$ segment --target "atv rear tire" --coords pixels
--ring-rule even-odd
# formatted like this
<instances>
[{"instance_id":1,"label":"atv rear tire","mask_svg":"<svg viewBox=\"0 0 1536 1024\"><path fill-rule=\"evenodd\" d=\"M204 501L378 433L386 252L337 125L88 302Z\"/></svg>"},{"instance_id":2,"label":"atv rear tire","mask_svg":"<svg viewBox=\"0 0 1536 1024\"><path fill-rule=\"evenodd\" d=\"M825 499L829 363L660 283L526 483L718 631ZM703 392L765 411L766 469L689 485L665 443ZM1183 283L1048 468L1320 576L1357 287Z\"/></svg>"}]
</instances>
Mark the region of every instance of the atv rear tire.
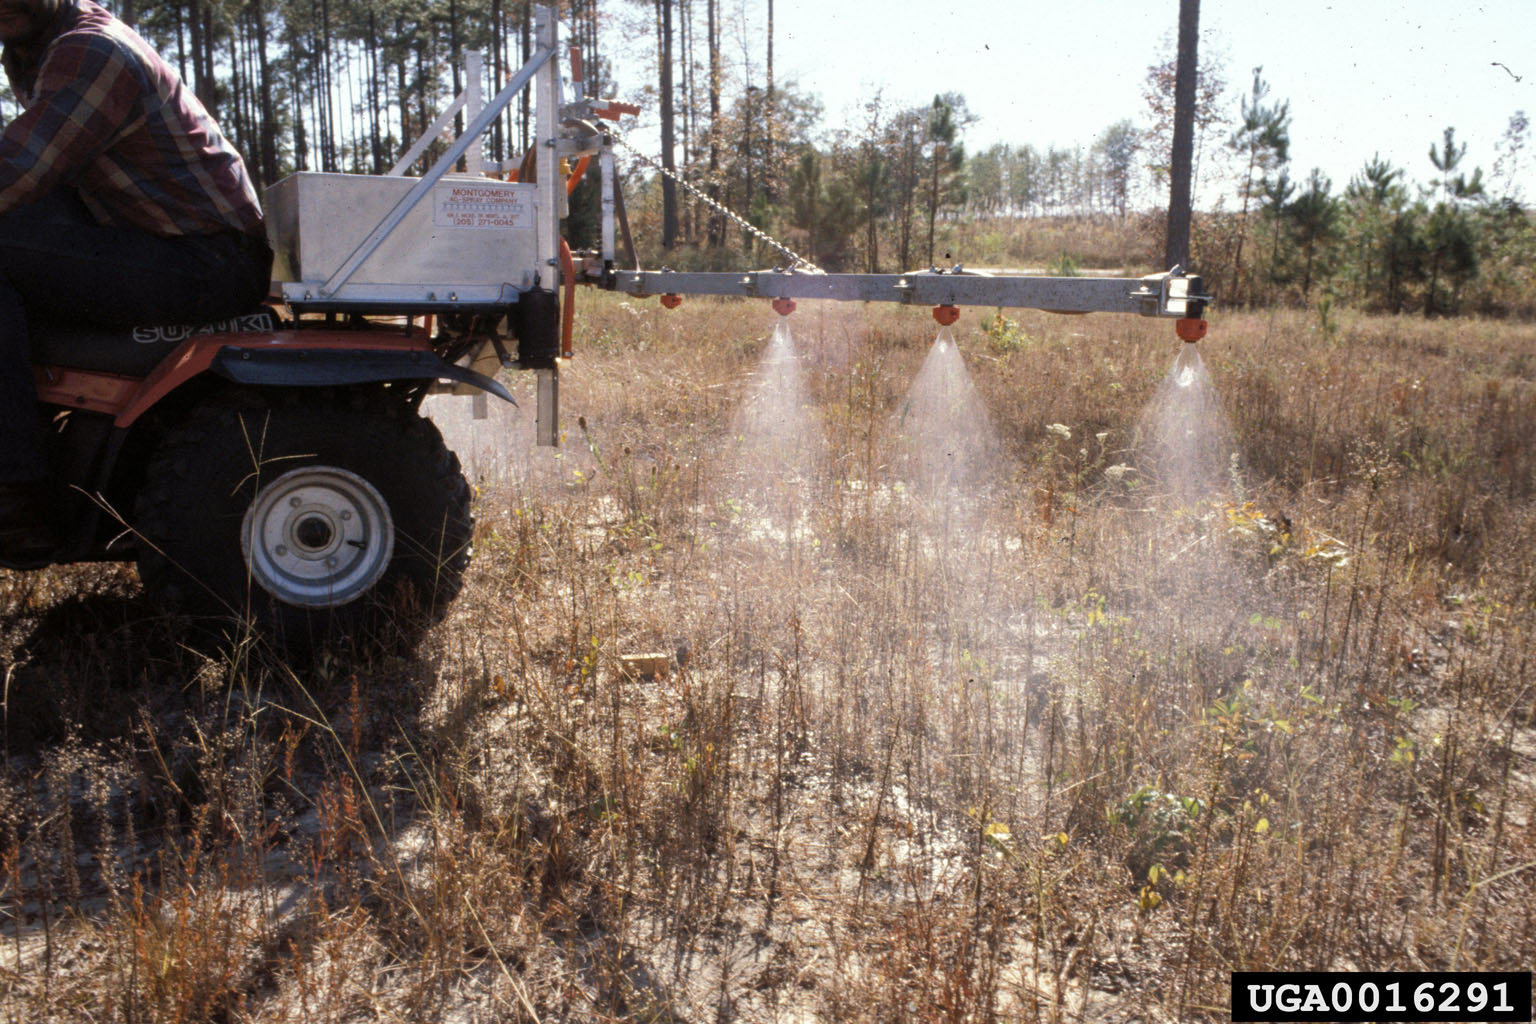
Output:
<instances>
[{"instance_id":1,"label":"atv rear tire","mask_svg":"<svg viewBox=\"0 0 1536 1024\"><path fill-rule=\"evenodd\" d=\"M182 426L169 432L147 469L137 508L140 577L151 596L180 611L248 622L283 650L294 654L341 641L389 651L410 648L428 625L441 619L461 586L471 544L470 489L435 425L399 403L389 404L380 394L326 392L227 395L197 407Z\"/></svg>"}]
</instances>

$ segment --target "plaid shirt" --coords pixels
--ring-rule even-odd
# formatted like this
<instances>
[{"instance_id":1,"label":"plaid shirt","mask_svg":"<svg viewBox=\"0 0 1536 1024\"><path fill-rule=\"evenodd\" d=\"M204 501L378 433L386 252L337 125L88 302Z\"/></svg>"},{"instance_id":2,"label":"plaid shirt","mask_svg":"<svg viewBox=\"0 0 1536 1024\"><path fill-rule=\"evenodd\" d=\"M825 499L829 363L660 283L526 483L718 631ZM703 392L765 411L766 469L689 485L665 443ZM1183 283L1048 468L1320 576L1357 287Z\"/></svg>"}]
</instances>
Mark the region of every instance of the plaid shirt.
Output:
<instances>
[{"instance_id":1,"label":"plaid shirt","mask_svg":"<svg viewBox=\"0 0 1536 1024\"><path fill-rule=\"evenodd\" d=\"M158 54L134 31L91 0L64 0L53 35L35 66L25 66L7 47L5 70L26 110L0 132L0 213L39 198L60 185L73 186L102 224L137 228L162 237L216 233L233 229L264 238L261 208L243 162L202 105Z\"/></svg>"}]
</instances>

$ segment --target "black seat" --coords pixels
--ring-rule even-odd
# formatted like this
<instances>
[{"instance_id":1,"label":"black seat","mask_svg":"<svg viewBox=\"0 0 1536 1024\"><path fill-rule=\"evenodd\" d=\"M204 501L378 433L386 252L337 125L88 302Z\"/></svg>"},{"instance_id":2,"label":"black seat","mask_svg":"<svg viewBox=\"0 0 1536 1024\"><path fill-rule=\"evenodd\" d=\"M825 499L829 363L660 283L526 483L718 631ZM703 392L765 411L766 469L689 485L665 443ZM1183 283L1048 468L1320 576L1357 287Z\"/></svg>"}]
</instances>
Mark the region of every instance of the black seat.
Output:
<instances>
[{"instance_id":1,"label":"black seat","mask_svg":"<svg viewBox=\"0 0 1536 1024\"><path fill-rule=\"evenodd\" d=\"M278 316L268 307L259 307L250 313L224 320L200 325L162 325L112 329L53 324L31 324L31 348L33 363L137 377L146 376L188 338L198 335L221 333L268 333L279 328Z\"/></svg>"}]
</instances>

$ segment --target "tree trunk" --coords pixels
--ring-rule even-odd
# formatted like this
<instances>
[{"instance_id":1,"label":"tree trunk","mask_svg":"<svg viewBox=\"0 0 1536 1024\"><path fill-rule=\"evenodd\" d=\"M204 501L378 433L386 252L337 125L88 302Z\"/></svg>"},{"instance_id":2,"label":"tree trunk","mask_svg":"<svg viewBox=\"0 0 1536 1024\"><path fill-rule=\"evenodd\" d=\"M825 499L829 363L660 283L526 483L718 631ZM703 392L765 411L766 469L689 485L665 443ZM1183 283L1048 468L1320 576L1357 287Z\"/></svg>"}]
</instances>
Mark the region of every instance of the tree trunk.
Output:
<instances>
[{"instance_id":1,"label":"tree trunk","mask_svg":"<svg viewBox=\"0 0 1536 1024\"><path fill-rule=\"evenodd\" d=\"M691 0L679 0L683 79L682 86L683 103L682 136L683 172L686 178L691 177L691 172L695 165L695 134L698 106L696 99L693 59L694 32ZM690 198L683 206L681 232L684 239L691 243L696 239L695 220L697 203Z\"/></svg>"},{"instance_id":2,"label":"tree trunk","mask_svg":"<svg viewBox=\"0 0 1536 1024\"><path fill-rule=\"evenodd\" d=\"M1239 220L1234 252L1232 269L1227 296L1227 302L1234 302L1238 300L1241 275L1241 263L1246 234L1253 175L1257 155L1251 150L1243 191L1243 203Z\"/></svg>"},{"instance_id":3,"label":"tree trunk","mask_svg":"<svg viewBox=\"0 0 1536 1024\"><path fill-rule=\"evenodd\" d=\"M212 111L208 91L204 61L202 39L203 35L199 0L190 0L188 7L188 23L193 70L192 85L194 93L203 105Z\"/></svg>"},{"instance_id":4,"label":"tree trunk","mask_svg":"<svg viewBox=\"0 0 1536 1024\"><path fill-rule=\"evenodd\" d=\"M773 190L774 177L773 173L775 156L774 149L776 138L776 99L774 73L774 0L767 0L767 34L765 114L764 121L765 130L764 139L764 188L770 198L775 198Z\"/></svg>"},{"instance_id":5,"label":"tree trunk","mask_svg":"<svg viewBox=\"0 0 1536 1024\"><path fill-rule=\"evenodd\" d=\"M296 36L290 28L288 34L288 43L289 57L288 71L294 132L294 154L296 171L308 171L308 141L301 99L302 91L297 56L294 52L296 44Z\"/></svg>"},{"instance_id":6,"label":"tree trunk","mask_svg":"<svg viewBox=\"0 0 1536 1024\"><path fill-rule=\"evenodd\" d=\"M319 53L322 89L321 100L321 109L323 117L321 136L325 171L334 171L338 169L338 162L333 93L334 83L334 72L332 64L331 33L329 14L329 0L320 0L320 26Z\"/></svg>"},{"instance_id":7,"label":"tree trunk","mask_svg":"<svg viewBox=\"0 0 1536 1024\"><path fill-rule=\"evenodd\" d=\"M904 272L911 267L910 256L910 245L912 210L912 192L907 182L903 181L899 204L897 208L898 224L898 272ZM904 177L908 168L902 167Z\"/></svg>"},{"instance_id":8,"label":"tree trunk","mask_svg":"<svg viewBox=\"0 0 1536 1024\"><path fill-rule=\"evenodd\" d=\"M1179 32L1176 71L1174 129L1171 158L1167 243L1165 254L1166 270L1178 266L1188 270L1190 261L1190 226L1192 211L1192 188L1195 97L1197 59L1199 0L1180 0Z\"/></svg>"},{"instance_id":9,"label":"tree trunk","mask_svg":"<svg viewBox=\"0 0 1536 1024\"><path fill-rule=\"evenodd\" d=\"M502 0L492 0L490 9L491 27L491 41L492 95L499 93L504 81L504 57L505 35L502 10ZM497 118L492 128L491 141L492 159L499 162L506 159L504 147L506 133L504 127L508 112L504 111Z\"/></svg>"},{"instance_id":10,"label":"tree trunk","mask_svg":"<svg viewBox=\"0 0 1536 1024\"><path fill-rule=\"evenodd\" d=\"M415 43L416 63L416 83L417 121L420 131L425 132L432 122L428 109L426 57L427 40L418 38Z\"/></svg>"},{"instance_id":11,"label":"tree trunk","mask_svg":"<svg viewBox=\"0 0 1536 1024\"><path fill-rule=\"evenodd\" d=\"M657 0L660 16L660 122L662 167L669 172L675 171L674 142L675 120L673 70L673 32L672 9L674 0ZM678 219L676 185L671 177L664 175L662 182L663 208L663 249L670 249L677 243Z\"/></svg>"},{"instance_id":12,"label":"tree trunk","mask_svg":"<svg viewBox=\"0 0 1536 1024\"><path fill-rule=\"evenodd\" d=\"M222 118L223 126L236 148L244 155L250 154L246 93L248 78L242 65L247 55L243 42L245 31L244 17L238 17L234 20L229 40L229 74L230 108L226 116ZM255 173L259 176L260 168L258 161L248 159L248 164L255 164Z\"/></svg>"},{"instance_id":13,"label":"tree trunk","mask_svg":"<svg viewBox=\"0 0 1536 1024\"><path fill-rule=\"evenodd\" d=\"M387 171L389 163L384 145L380 93L388 88L380 67L379 40L376 10L371 2L368 9L368 39L366 46L368 75L367 88L369 119L369 144L372 173L378 175Z\"/></svg>"},{"instance_id":14,"label":"tree trunk","mask_svg":"<svg viewBox=\"0 0 1536 1024\"><path fill-rule=\"evenodd\" d=\"M255 44L257 52L259 92L259 128L261 172L263 180L257 186L274 183L279 175L277 160L277 123L272 98L275 90L267 50L267 30L265 5L264 0L254 0L253 7L255 23Z\"/></svg>"},{"instance_id":15,"label":"tree trunk","mask_svg":"<svg viewBox=\"0 0 1536 1024\"><path fill-rule=\"evenodd\" d=\"M523 0L523 16L521 26L521 65L526 65L532 55L532 0ZM530 146L531 116L530 106L532 90L524 89L521 94L521 114L520 129L521 143L520 152L526 152Z\"/></svg>"},{"instance_id":16,"label":"tree trunk","mask_svg":"<svg viewBox=\"0 0 1536 1024\"><path fill-rule=\"evenodd\" d=\"M936 143L933 151L929 194L928 199L927 252L927 261L930 267L934 265L934 248L936 217L938 201L940 168L943 157L942 147Z\"/></svg>"},{"instance_id":17,"label":"tree trunk","mask_svg":"<svg viewBox=\"0 0 1536 1024\"><path fill-rule=\"evenodd\" d=\"M744 113L742 120L743 136L739 149L740 163L744 167L745 179L745 186L742 204L750 215L752 197L756 194L755 165L753 155L753 122L757 115L753 105L754 98L753 93L755 87L749 86L742 105ZM744 253L750 257L754 249L753 239L750 234L742 232Z\"/></svg>"},{"instance_id":18,"label":"tree trunk","mask_svg":"<svg viewBox=\"0 0 1536 1024\"><path fill-rule=\"evenodd\" d=\"M718 201L719 197L718 175L720 156L719 147L720 133L721 65L719 40L720 20L717 0L707 0L708 96L710 116L708 134L709 195ZM711 210L708 235L708 245L713 248L724 244L724 219Z\"/></svg>"},{"instance_id":19,"label":"tree trunk","mask_svg":"<svg viewBox=\"0 0 1536 1024\"><path fill-rule=\"evenodd\" d=\"M362 156L362 139L365 134L361 127L359 110L362 105L358 84L356 62L352 59L351 42L343 38L341 47L343 76L343 107L346 132L346 144L344 150L351 154L350 165L345 169L350 173L361 173L365 165Z\"/></svg>"},{"instance_id":20,"label":"tree trunk","mask_svg":"<svg viewBox=\"0 0 1536 1024\"><path fill-rule=\"evenodd\" d=\"M449 0L449 21L450 59L452 90L451 98L457 98L463 91L462 57L460 43L459 10L457 0ZM464 113L462 109L454 117L454 137L463 135L465 123ZM454 168L461 173L467 169L466 159L461 157Z\"/></svg>"},{"instance_id":21,"label":"tree trunk","mask_svg":"<svg viewBox=\"0 0 1536 1024\"><path fill-rule=\"evenodd\" d=\"M175 26L178 72L184 84L188 82L188 72L183 13L181 4L177 4L172 7Z\"/></svg>"},{"instance_id":22,"label":"tree trunk","mask_svg":"<svg viewBox=\"0 0 1536 1024\"><path fill-rule=\"evenodd\" d=\"M324 91L323 70L320 60L318 35L311 29L309 37L310 55L306 93L315 148L315 165L318 170L328 170L327 160L328 142L323 91Z\"/></svg>"},{"instance_id":23,"label":"tree trunk","mask_svg":"<svg viewBox=\"0 0 1536 1024\"><path fill-rule=\"evenodd\" d=\"M216 119L219 115L220 100L218 83L215 74L218 36L215 30L214 15L211 5L201 2L199 6L202 25L203 76L207 94L205 105L210 115Z\"/></svg>"},{"instance_id":24,"label":"tree trunk","mask_svg":"<svg viewBox=\"0 0 1536 1024\"><path fill-rule=\"evenodd\" d=\"M878 189L879 185L878 152L872 152L868 154L870 162L866 172L868 176L866 180L865 205L867 217L866 239L867 257L867 273L879 274L878 243L878 216L879 202ZM865 143L873 149L874 143Z\"/></svg>"},{"instance_id":25,"label":"tree trunk","mask_svg":"<svg viewBox=\"0 0 1536 1024\"><path fill-rule=\"evenodd\" d=\"M1270 270L1270 279L1271 287L1278 285L1278 271L1280 256L1280 249L1282 232L1280 216L1277 212L1275 219L1275 229L1273 234Z\"/></svg>"},{"instance_id":26,"label":"tree trunk","mask_svg":"<svg viewBox=\"0 0 1536 1024\"><path fill-rule=\"evenodd\" d=\"M1390 246L1386 249L1387 309L1394 315L1400 314L1404 303L1401 268L1398 254L1401 214L1394 216L1390 229Z\"/></svg>"},{"instance_id":27,"label":"tree trunk","mask_svg":"<svg viewBox=\"0 0 1536 1024\"><path fill-rule=\"evenodd\" d=\"M1431 260L1429 281L1425 296L1423 315L1425 319L1432 319L1438 307L1437 293L1441 266L1440 254L1436 253Z\"/></svg>"},{"instance_id":28,"label":"tree trunk","mask_svg":"<svg viewBox=\"0 0 1536 1024\"><path fill-rule=\"evenodd\" d=\"M900 138L898 174L899 200L897 207L899 273L911 269L911 258L910 249L916 189L921 186L919 140L912 134L913 128L908 125Z\"/></svg>"},{"instance_id":29,"label":"tree trunk","mask_svg":"<svg viewBox=\"0 0 1536 1024\"><path fill-rule=\"evenodd\" d=\"M409 118L407 70L406 64L405 33L402 16L396 14L394 20L395 38L401 46L395 66L396 89L397 93L396 99L400 128L400 138L397 146L402 154L414 141Z\"/></svg>"}]
</instances>

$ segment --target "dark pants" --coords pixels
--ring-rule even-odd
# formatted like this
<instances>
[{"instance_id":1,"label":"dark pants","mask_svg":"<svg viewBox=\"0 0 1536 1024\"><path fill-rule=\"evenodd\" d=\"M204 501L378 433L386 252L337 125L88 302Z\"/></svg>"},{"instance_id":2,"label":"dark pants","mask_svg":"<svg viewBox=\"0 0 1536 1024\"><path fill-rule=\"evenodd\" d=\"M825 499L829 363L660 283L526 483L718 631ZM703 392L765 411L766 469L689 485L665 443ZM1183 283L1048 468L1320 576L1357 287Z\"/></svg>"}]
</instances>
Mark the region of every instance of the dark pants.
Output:
<instances>
[{"instance_id":1,"label":"dark pants","mask_svg":"<svg viewBox=\"0 0 1536 1024\"><path fill-rule=\"evenodd\" d=\"M235 231L215 235L163 238L134 229L99 225L73 193L62 191L0 216L0 483L34 480L47 475L42 428L37 409L27 325L47 322L108 328L161 324L196 324L247 312L267 296L271 256L263 241Z\"/></svg>"}]
</instances>

